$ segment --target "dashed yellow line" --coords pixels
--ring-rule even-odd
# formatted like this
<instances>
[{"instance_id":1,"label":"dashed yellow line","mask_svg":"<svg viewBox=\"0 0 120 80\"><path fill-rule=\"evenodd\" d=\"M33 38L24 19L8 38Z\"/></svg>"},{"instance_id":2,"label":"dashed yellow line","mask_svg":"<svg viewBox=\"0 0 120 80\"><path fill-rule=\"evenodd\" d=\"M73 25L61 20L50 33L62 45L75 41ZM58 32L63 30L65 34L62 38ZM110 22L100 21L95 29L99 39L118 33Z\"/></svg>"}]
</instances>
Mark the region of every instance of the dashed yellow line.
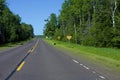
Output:
<instances>
[{"instance_id":1,"label":"dashed yellow line","mask_svg":"<svg viewBox=\"0 0 120 80\"><path fill-rule=\"evenodd\" d=\"M29 54L31 52L31 48L28 52Z\"/></svg>"},{"instance_id":2,"label":"dashed yellow line","mask_svg":"<svg viewBox=\"0 0 120 80\"><path fill-rule=\"evenodd\" d=\"M34 50L34 46L31 51L31 54Z\"/></svg>"},{"instance_id":3,"label":"dashed yellow line","mask_svg":"<svg viewBox=\"0 0 120 80\"><path fill-rule=\"evenodd\" d=\"M20 71L24 65L25 63L25 61L23 61L17 69L17 71Z\"/></svg>"},{"instance_id":4,"label":"dashed yellow line","mask_svg":"<svg viewBox=\"0 0 120 80\"><path fill-rule=\"evenodd\" d=\"M38 40L34 46L33 47L33 48L28 51L28 53L32 53L34 51L38 44L39 40ZM24 65L25 63L25 61L23 61L18 67L16 70L16 71L20 71Z\"/></svg>"},{"instance_id":5,"label":"dashed yellow line","mask_svg":"<svg viewBox=\"0 0 120 80\"><path fill-rule=\"evenodd\" d=\"M34 51L38 44L39 41L39 39L33 47L31 51L31 53Z\"/></svg>"}]
</instances>

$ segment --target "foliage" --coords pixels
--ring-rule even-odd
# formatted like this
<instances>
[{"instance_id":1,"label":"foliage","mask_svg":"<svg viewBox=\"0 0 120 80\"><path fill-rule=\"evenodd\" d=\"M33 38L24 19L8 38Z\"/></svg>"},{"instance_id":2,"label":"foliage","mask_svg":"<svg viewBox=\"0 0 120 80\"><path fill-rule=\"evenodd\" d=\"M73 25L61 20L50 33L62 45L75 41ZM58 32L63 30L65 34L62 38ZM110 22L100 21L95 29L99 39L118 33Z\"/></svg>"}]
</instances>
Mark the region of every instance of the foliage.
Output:
<instances>
[{"instance_id":1,"label":"foliage","mask_svg":"<svg viewBox=\"0 0 120 80\"><path fill-rule=\"evenodd\" d=\"M57 36L61 36L61 40L66 40L66 36L69 35L73 36L71 41L77 43L77 44L86 45L101 47L120 47L120 0L65 0L62 6L62 9L60 10L60 14L57 19L57 25L58 27L54 30L51 32L55 34L51 36L53 36L56 39ZM49 31L51 26L48 21L48 23L45 26L45 35L50 35ZM49 25L49 29L48 26L48 24Z\"/></svg>"},{"instance_id":2,"label":"foliage","mask_svg":"<svg viewBox=\"0 0 120 80\"><path fill-rule=\"evenodd\" d=\"M21 23L21 17L20 19L19 15L16 15L13 13L11 11L8 7L5 2L7 1L5 0L0 0L0 44L11 42L15 42L25 40L29 38L31 38L35 35L33 35L33 30L32 25L26 24Z\"/></svg>"},{"instance_id":3,"label":"foliage","mask_svg":"<svg viewBox=\"0 0 120 80\"><path fill-rule=\"evenodd\" d=\"M53 37L56 29L57 29L57 19L56 14L52 13L50 16L50 19L45 20L47 21L47 22L45 26L45 30L44 33L46 36Z\"/></svg>"}]
</instances>

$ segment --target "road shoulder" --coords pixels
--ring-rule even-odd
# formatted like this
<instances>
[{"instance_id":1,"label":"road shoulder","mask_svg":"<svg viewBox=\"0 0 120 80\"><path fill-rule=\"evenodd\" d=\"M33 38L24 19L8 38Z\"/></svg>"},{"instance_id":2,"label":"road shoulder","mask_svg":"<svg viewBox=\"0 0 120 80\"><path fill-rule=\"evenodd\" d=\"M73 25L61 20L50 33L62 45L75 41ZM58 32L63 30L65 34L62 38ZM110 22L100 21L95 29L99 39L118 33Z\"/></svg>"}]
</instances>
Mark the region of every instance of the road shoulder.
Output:
<instances>
[{"instance_id":1,"label":"road shoulder","mask_svg":"<svg viewBox=\"0 0 120 80\"><path fill-rule=\"evenodd\" d=\"M120 71L114 70L108 67L97 61L95 61L91 59L90 58L85 56L86 55L80 54L78 56L78 53L71 49L65 48L58 45L55 45L51 43L48 43L52 46L53 46L59 50L70 56L84 64L88 66L92 69L96 71L97 73L98 71L100 75L101 74L108 78L110 80L120 80L120 76L118 75L120 75Z\"/></svg>"}]
</instances>

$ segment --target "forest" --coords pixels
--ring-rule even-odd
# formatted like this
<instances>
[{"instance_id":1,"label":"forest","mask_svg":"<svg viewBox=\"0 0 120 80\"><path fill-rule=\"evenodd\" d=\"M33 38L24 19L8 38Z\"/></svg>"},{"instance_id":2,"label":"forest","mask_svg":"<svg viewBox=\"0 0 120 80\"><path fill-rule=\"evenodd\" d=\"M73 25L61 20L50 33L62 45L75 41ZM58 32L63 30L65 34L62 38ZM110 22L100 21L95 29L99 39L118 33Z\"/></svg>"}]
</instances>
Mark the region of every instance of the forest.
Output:
<instances>
[{"instance_id":1,"label":"forest","mask_svg":"<svg viewBox=\"0 0 120 80\"><path fill-rule=\"evenodd\" d=\"M20 16L15 14L11 11L7 5L6 0L0 0L0 44L2 44L12 42L16 42L21 41L34 37L33 30L33 28L31 24L27 24L23 22L21 22L21 20Z\"/></svg>"},{"instance_id":2,"label":"forest","mask_svg":"<svg viewBox=\"0 0 120 80\"><path fill-rule=\"evenodd\" d=\"M49 17L45 21L46 23L44 27L44 35L53 39L59 40L62 41L67 41L66 35L67 36L72 36L71 42L78 44L87 46L104 47L109 47L120 48L120 0L65 0L63 4L62 5L59 16L55 16L57 15L55 13L51 13Z\"/></svg>"}]
</instances>

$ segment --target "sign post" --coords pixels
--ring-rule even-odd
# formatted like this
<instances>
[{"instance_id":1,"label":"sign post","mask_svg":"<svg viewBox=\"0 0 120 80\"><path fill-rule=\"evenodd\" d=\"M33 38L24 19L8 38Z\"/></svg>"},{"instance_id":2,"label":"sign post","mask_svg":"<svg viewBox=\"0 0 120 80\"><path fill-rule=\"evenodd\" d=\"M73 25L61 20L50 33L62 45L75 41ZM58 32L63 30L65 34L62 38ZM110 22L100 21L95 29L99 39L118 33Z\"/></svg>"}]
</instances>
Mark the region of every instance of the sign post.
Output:
<instances>
[{"instance_id":1,"label":"sign post","mask_svg":"<svg viewBox=\"0 0 120 80\"><path fill-rule=\"evenodd\" d=\"M57 39L60 40L61 38L62 37L58 36Z\"/></svg>"},{"instance_id":2,"label":"sign post","mask_svg":"<svg viewBox=\"0 0 120 80\"><path fill-rule=\"evenodd\" d=\"M70 41L72 38L72 36L67 36L67 38L69 42L70 45Z\"/></svg>"}]
</instances>

